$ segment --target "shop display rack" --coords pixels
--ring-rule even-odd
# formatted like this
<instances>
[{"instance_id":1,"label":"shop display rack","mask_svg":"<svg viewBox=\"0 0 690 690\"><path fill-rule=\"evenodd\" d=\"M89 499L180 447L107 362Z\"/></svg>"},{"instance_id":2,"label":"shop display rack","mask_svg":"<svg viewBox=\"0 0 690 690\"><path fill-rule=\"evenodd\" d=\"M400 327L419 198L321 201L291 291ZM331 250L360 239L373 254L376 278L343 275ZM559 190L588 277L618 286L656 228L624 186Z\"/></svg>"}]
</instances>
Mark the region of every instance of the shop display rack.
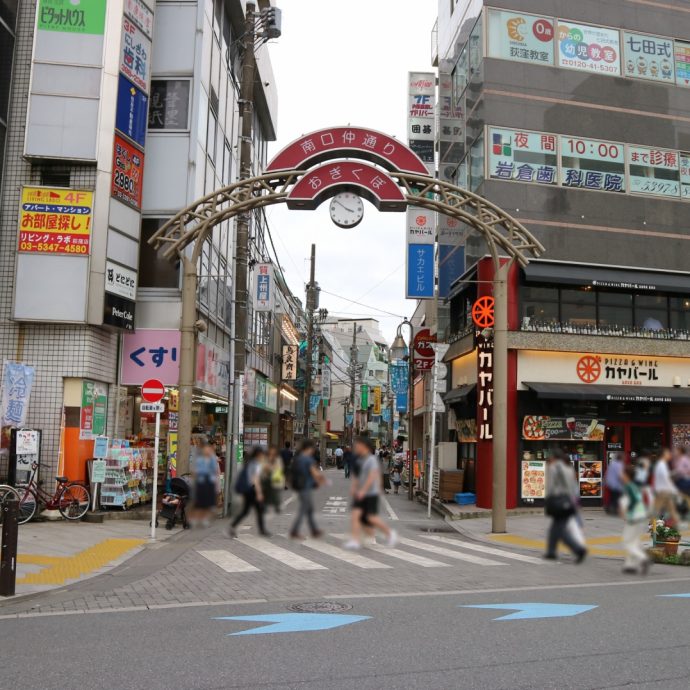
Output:
<instances>
[{"instance_id":1,"label":"shop display rack","mask_svg":"<svg viewBox=\"0 0 690 690\"><path fill-rule=\"evenodd\" d=\"M129 447L128 442L119 442L115 441L109 449L106 461L106 474L105 481L101 487L101 507L118 507L125 510L134 505L150 501L152 496L153 456L153 449Z\"/></svg>"}]
</instances>

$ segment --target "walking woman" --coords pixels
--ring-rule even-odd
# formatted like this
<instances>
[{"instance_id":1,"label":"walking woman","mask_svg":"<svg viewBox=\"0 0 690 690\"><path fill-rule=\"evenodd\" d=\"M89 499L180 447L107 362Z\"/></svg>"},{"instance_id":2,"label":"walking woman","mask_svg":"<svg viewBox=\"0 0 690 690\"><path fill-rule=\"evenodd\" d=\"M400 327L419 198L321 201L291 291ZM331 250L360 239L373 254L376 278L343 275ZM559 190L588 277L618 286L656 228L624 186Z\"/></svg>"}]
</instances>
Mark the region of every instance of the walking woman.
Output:
<instances>
[{"instance_id":1,"label":"walking woman","mask_svg":"<svg viewBox=\"0 0 690 690\"><path fill-rule=\"evenodd\" d=\"M557 548L560 541L564 542L576 557L576 562L581 563L587 555L587 550L574 537L568 526L569 520L575 516L577 511L575 496L579 493L577 481L573 470L562 451L556 449L548 459L546 478L545 512L552 520L549 529L547 543L547 550L543 558L555 560L557 556Z\"/></svg>"},{"instance_id":2,"label":"walking woman","mask_svg":"<svg viewBox=\"0 0 690 690\"><path fill-rule=\"evenodd\" d=\"M238 514L232 522L229 531L229 537L236 538L236 528L252 509L256 511L258 528L261 535L267 537L271 534L265 529L264 518L264 498L261 483L261 471L265 458L265 451L258 446L251 449L237 480L235 491L243 497L244 502L242 511Z\"/></svg>"}]
</instances>

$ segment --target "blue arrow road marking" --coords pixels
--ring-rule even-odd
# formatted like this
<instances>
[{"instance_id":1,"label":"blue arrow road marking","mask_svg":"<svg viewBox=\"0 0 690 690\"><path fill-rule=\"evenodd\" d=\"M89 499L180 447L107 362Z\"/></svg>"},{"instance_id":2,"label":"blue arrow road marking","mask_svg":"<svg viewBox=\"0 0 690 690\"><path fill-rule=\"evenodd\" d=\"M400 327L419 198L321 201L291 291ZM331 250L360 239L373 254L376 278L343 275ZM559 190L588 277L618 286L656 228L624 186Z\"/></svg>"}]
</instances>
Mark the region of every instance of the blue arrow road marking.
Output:
<instances>
[{"instance_id":1,"label":"blue arrow road marking","mask_svg":"<svg viewBox=\"0 0 690 690\"><path fill-rule=\"evenodd\" d=\"M672 594L656 595L660 597L679 598L690 598L690 593L680 593L676 594Z\"/></svg>"},{"instance_id":2,"label":"blue arrow road marking","mask_svg":"<svg viewBox=\"0 0 690 690\"><path fill-rule=\"evenodd\" d=\"M263 627L250 629L228 634L229 636L297 632L304 632L331 629L369 619L372 617L355 615L308 613L290 613L284 614L278 613L261 615L217 617L213 620L224 620L247 621L274 624Z\"/></svg>"},{"instance_id":3,"label":"blue arrow road marking","mask_svg":"<svg viewBox=\"0 0 690 690\"><path fill-rule=\"evenodd\" d=\"M595 605L584 605L541 603L508 603L506 604L465 605L460 607L471 608L501 610L515 610L515 613L502 616L492 620L517 620L547 618L568 617L575 616L598 607Z\"/></svg>"}]
</instances>

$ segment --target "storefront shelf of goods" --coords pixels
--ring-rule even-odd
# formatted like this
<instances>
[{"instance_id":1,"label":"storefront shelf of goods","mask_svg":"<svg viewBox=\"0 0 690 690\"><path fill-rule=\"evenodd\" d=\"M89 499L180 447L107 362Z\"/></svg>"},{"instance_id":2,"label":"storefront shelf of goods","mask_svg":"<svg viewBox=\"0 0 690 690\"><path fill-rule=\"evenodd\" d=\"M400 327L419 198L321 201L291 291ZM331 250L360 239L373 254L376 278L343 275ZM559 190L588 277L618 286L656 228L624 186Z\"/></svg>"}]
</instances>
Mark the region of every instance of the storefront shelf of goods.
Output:
<instances>
[{"instance_id":1,"label":"storefront shelf of goods","mask_svg":"<svg viewBox=\"0 0 690 690\"><path fill-rule=\"evenodd\" d=\"M119 507L125 510L133 505L150 499L149 487L151 483L151 473L152 453L147 449L130 448L125 442L115 441L109 450L106 460L106 478L101 490L101 507Z\"/></svg>"}]
</instances>

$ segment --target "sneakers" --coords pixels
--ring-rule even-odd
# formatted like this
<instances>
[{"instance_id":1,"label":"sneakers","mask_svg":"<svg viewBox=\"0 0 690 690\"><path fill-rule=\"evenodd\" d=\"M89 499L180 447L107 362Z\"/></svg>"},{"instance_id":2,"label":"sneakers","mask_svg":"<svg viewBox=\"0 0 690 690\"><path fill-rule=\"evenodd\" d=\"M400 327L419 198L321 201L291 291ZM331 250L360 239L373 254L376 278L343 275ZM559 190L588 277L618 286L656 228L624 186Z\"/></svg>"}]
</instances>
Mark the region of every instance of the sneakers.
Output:
<instances>
[{"instance_id":1,"label":"sneakers","mask_svg":"<svg viewBox=\"0 0 690 690\"><path fill-rule=\"evenodd\" d=\"M357 541L353 539L349 540L343 544L343 548L354 551L359 549L361 548L361 544Z\"/></svg>"},{"instance_id":2,"label":"sneakers","mask_svg":"<svg viewBox=\"0 0 690 690\"><path fill-rule=\"evenodd\" d=\"M227 536L232 539L238 538L237 537L237 533L235 529L231 526L227 528Z\"/></svg>"},{"instance_id":3,"label":"sneakers","mask_svg":"<svg viewBox=\"0 0 690 690\"><path fill-rule=\"evenodd\" d=\"M392 548L396 546L398 542L398 534L396 530L392 529L386 543L388 547Z\"/></svg>"}]
</instances>

